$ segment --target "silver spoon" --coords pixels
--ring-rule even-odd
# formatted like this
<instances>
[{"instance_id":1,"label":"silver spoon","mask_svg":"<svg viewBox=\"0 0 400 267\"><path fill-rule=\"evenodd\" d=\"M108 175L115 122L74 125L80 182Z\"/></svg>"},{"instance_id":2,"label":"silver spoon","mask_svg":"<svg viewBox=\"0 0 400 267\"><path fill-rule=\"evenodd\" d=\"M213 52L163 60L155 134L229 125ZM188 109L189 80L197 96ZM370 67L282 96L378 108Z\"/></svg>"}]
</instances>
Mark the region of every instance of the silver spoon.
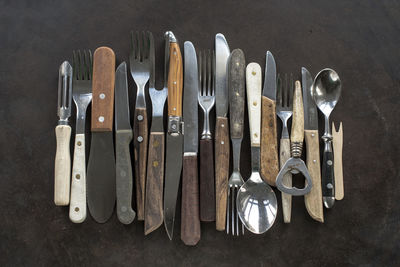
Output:
<instances>
[{"instance_id":1,"label":"silver spoon","mask_svg":"<svg viewBox=\"0 0 400 267\"><path fill-rule=\"evenodd\" d=\"M242 222L249 231L257 234L261 234L267 231L273 224L275 220L277 212L277 200L274 192L268 184L263 181L260 175L260 151L261 97L261 68L259 64L255 63L250 63L246 69L246 80L249 120L250 129L251 149L252 172L250 177L240 189L237 196L237 211Z\"/></svg>"},{"instance_id":2,"label":"silver spoon","mask_svg":"<svg viewBox=\"0 0 400 267\"><path fill-rule=\"evenodd\" d=\"M335 199L334 176L332 145L332 137L329 120L329 116L337 103L341 94L341 81L337 73L333 69L326 68L318 73L314 81L312 88L312 94L315 102L319 109L325 115L325 130L322 138L325 144L324 146L324 150L322 166L322 189L323 201L326 208L330 208L334 205Z\"/></svg>"}]
</instances>

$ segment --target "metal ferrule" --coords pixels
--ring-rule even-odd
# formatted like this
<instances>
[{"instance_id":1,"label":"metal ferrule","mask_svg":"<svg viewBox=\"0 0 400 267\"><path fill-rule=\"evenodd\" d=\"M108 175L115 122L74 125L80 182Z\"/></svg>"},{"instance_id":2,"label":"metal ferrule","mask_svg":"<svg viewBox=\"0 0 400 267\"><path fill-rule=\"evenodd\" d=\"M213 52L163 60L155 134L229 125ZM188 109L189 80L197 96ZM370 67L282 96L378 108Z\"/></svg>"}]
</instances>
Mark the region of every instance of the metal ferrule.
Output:
<instances>
[{"instance_id":1,"label":"metal ferrule","mask_svg":"<svg viewBox=\"0 0 400 267\"><path fill-rule=\"evenodd\" d=\"M210 129L209 115L209 111L204 109L205 113L203 125L203 131L201 135L201 139L212 139L212 135Z\"/></svg>"},{"instance_id":2,"label":"metal ferrule","mask_svg":"<svg viewBox=\"0 0 400 267\"><path fill-rule=\"evenodd\" d=\"M233 171L237 171L240 172L240 158L241 146L242 138L232 138L231 141L232 141L233 167Z\"/></svg>"},{"instance_id":3,"label":"metal ferrule","mask_svg":"<svg viewBox=\"0 0 400 267\"><path fill-rule=\"evenodd\" d=\"M252 146L251 149L251 168L252 172L259 172L260 170L260 147L256 147Z\"/></svg>"},{"instance_id":4,"label":"metal ferrule","mask_svg":"<svg viewBox=\"0 0 400 267\"><path fill-rule=\"evenodd\" d=\"M327 152L332 152L332 139L333 139L332 135L328 133L327 135L326 133L321 137L324 142L324 151Z\"/></svg>"},{"instance_id":5,"label":"metal ferrule","mask_svg":"<svg viewBox=\"0 0 400 267\"><path fill-rule=\"evenodd\" d=\"M177 41L176 37L175 36L172 31L168 31L164 33L166 34L165 35L166 39L168 36L168 41L174 43L178 42Z\"/></svg>"},{"instance_id":6,"label":"metal ferrule","mask_svg":"<svg viewBox=\"0 0 400 267\"><path fill-rule=\"evenodd\" d=\"M303 142L291 142L291 151L292 157L296 158L300 158L301 157L302 151Z\"/></svg>"},{"instance_id":7,"label":"metal ferrule","mask_svg":"<svg viewBox=\"0 0 400 267\"><path fill-rule=\"evenodd\" d=\"M168 119L168 134L173 135L171 136L176 136L184 133L184 124L182 121L182 117L178 116L169 116Z\"/></svg>"},{"instance_id":8,"label":"metal ferrule","mask_svg":"<svg viewBox=\"0 0 400 267\"><path fill-rule=\"evenodd\" d=\"M68 125L68 119L59 119L58 124L59 125Z\"/></svg>"}]
</instances>

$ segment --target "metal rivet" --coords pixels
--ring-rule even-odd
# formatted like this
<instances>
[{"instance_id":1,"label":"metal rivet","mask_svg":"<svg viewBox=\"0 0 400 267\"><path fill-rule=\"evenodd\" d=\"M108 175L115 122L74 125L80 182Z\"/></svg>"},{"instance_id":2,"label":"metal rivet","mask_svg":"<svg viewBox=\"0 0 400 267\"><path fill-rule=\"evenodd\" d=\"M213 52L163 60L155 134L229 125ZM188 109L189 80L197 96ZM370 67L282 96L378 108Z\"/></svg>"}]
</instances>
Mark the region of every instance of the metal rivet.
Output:
<instances>
[{"instance_id":1,"label":"metal rivet","mask_svg":"<svg viewBox=\"0 0 400 267\"><path fill-rule=\"evenodd\" d=\"M105 99L105 95L106 94L102 93L99 95L100 99Z\"/></svg>"},{"instance_id":2,"label":"metal rivet","mask_svg":"<svg viewBox=\"0 0 400 267\"><path fill-rule=\"evenodd\" d=\"M221 127L224 128L224 124L221 124Z\"/></svg>"},{"instance_id":3,"label":"metal rivet","mask_svg":"<svg viewBox=\"0 0 400 267\"><path fill-rule=\"evenodd\" d=\"M153 167L157 167L159 164L159 162L157 161L153 161Z\"/></svg>"},{"instance_id":4,"label":"metal rivet","mask_svg":"<svg viewBox=\"0 0 400 267\"><path fill-rule=\"evenodd\" d=\"M127 211L127 207L126 206L122 206L121 209L122 212L126 212Z\"/></svg>"},{"instance_id":5,"label":"metal rivet","mask_svg":"<svg viewBox=\"0 0 400 267\"><path fill-rule=\"evenodd\" d=\"M174 107L173 110L176 111L176 107Z\"/></svg>"},{"instance_id":6,"label":"metal rivet","mask_svg":"<svg viewBox=\"0 0 400 267\"><path fill-rule=\"evenodd\" d=\"M313 162L316 163L316 160L314 158Z\"/></svg>"},{"instance_id":7,"label":"metal rivet","mask_svg":"<svg viewBox=\"0 0 400 267\"><path fill-rule=\"evenodd\" d=\"M241 64L238 62L236 62L236 66L239 66Z\"/></svg>"},{"instance_id":8,"label":"metal rivet","mask_svg":"<svg viewBox=\"0 0 400 267\"><path fill-rule=\"evenodd\" d=\"M332 189L333 187L334 186L330 183L328 183L327 186L328 189Z\"/></svg>"},{"instance_id":9,"label":"metal rivet","mask_svg":"<svg viewBox=\"0 0 400 267\"><path fill-rule=\"evenodd\" d=\"M256 133L254 133L254 137L257 138L258 138L258 134Z\"/></svg>"},{"instance_id":10,"label":"metal rivet","mask_svg":"<svg viewBox=\"0 0 400 267\"><path fill-rule=\"evenodd\" d=\"M175 81L172 83L176 85L178 83Z\"/></svg>"},{"instance_id":11,"label":"metal rivet","mask_svg":"<svg viewBox=\"0 0 400 267\"><path fill-rule=\"evenodd\" d=\"M314 137L315 135L316 134L312 133L311 136Z\"/></svg>"},{"instance_id":12,"label":"metal rivet","mask_svg":"<svg viewBox=\"0 0 400 267\"><path fill-rule=\"evenodd\" d=\"M75 209L75 212L79 212L79 208L77 206Z\"/></svg>"},{"instance_id":13,"label":"metal rivet","mask_svg":"<svg viewBox=\"0 0 400 267\"><path fill-rule=\"evenodd\" d=\"M222 146L224 143L224 141L221 141Z\"/></svg>"},{"instance_id":14,"label":"metal rivet","mask_svg":"<svg viewBox=\"0 0 400 267\"><path fill-rule=\"evenodd\" d=\"M137 118L140 122L141 121L143 120L143 116L142 115L138 115Z\"/></svg>"},{"instance_id":15,"label":"metal rivet","mask_svg":"<svg viewBox=\"0 0 400 267\"><path fill-rule=\"evenodd\" d=\"M159 146L159 143L156 139L153 143L153 147L155 147L155 148Z\"/></svg>"},{"instance_id":16,"label":"metal rivet","mask_svg":"<svg viewBox=\"0 0 400 267\"><path fill-rule=\"evenodd\" d=\"M333 163L331 160L328 160L327 163L330 167Z\"/></svg>"},{"instance_id":17,"label":"metal rivet","mask_svg":"<svg viewBox=\"0 0 400 267\"><path fill-rule=\"evenodd\" d=\"M98 121L102 123L104 122L104 117L103 116L99 116Z\"/></svg>"},{"instance_id":18,"label":"metal rivet","mask_svg":"<svg viewBox=\"0 0 400 267\"><path fill-rule=\"evenodd\" d=\"M256 72L254 71L253 70L252 75L256 75Z\"/></svg>"},{"instance_id":19,"label":"metal rivet","mask_svg":"<svg viewBox=\"0 0 400 267\"><path fill-rule=\"evenodd\" d=\"M82 141L78 141L77 144L79 146L81 146L82 143L80 142Z\"/></svg>"},{"instance_id":20,"label":"metal rivet","mask_svg":"<svg viewBox=\"0 0 400 267\"><path fill-rule=\"evenodd\" d=\"M76 174L75 178L76 176L76 179L80 179L80 174Z\"/></svg>"},{"instance_id":21,"label":"metal rivet","mask_svg":"<svg viewBox=\"0 0 400 267\"><path fill-rule=\"evenodd\" d=\"M143 141L143 137L142 136L138 136L137 139L138 142L142 142Z\"/></svg>"},{"instance_id":22,"label":"metal rivet","mask_svg":"<svg viewBox=\"0 0 400 267\"><path fill-rule=\"evenodd\" d=\"M257 106L257 102L255 100L253 103L253 106Z\"/></svg>"},{"instance_id":23,"label":"metal rivet","mask_svg":"<svg viewBox=\"0 0 400 267\"><path fill-rule=\"evenodd\" d=\"M177 53L178 52L174 51L173 54L176 55Z\"/></svg>"}]
</instances>

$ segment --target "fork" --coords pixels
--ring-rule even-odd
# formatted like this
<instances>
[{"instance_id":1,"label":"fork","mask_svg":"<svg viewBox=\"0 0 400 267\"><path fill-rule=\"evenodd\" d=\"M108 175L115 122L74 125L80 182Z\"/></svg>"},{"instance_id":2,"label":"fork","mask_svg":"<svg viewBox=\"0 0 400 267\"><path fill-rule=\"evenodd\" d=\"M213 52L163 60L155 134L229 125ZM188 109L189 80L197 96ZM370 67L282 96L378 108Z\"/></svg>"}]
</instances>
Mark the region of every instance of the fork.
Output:
<instances>
[{"instance_id":1,"label":"fork","mask_svg":"<svg viewBox=\"0 0 400 267\"><path fill-rule=\"evenodd\" d=\"M232 144L233 164L233 171L228 182L227 214L226 219L226 230L229 235L230 229L233 234L239 236L239 224L241 224L238 214L236 205L235 204L238 191L244 183L243 179L240 173L240 158L241 144L243 137L244 120L245 82L245 60L243 51L239 49L236 49L232 51L228 65L228 84L229 92L230 126L230 135ZM244 225L242 225L242 234L244 234ZM230 227L230 220L231 222L231 229Z\"/></svg>"},{"instance_id":2,"label":"fork","mask_svg":"<svg viewBox=\"0 0 400 267\"><path fill-rule=\"evenodd\" d=\"M282 168L285 163L290 157L290 141L287 124L293 113L293 77L290 73L290 81L288 80L288 76L289 75L285 74L285 84L282 90L282 83L280 75L278 73L277 82L277 101L276 110L277 116L281 119L283 127L282 128L282 133L280 141L280 168ZM282 193L282 206L284 222L290 224L291 216L292 196L286 193ZM290 172L287 172L283 178L283 181L286 186L292 186L292 176Z\"/></svg>"},{"instance_id":3,"label":"fork","mask_svg":"<svg viewBox=\"0 0 400 267\"><path fill-rule=\"evenodd\" d=\"M86 110L92 99L92 54L90 50L83 50L83 52L79 51L73 51L73 99L77 109L76 130L73 163L72 175L71 196L69 214L70 220L75 223L80 223L84 221L87 215L86 196L86 170L85 147L85 126Z\"/></svg>"},{"instance_id":4,"label":"fork","mask_svg":"<svg viewBox=\"0 0 400 267\"><path fill-rule=\"evenodd\" d=\"M211 110L215 104L215 74L214 51L199 51L198 61L199 67L199 81L198 102L203 111L204 117L203 131L201 135L200 146L200 221L215 221L215 190L214 171L213 148L212 135L210 129L209 115Z\"/></svg>"},{"instance_id":5,"label":"fork","mask_svg":"<svg viewBox=\"0 0 400 267\"><path fill-rule=\"evenodd\" d=\"M131 37L132 45L129 58L130 60L130 72L137 86L137 94L135 108L133 133L135 170L136 184L137 212L138 220L144 220L145 188L147 155L148 133L147 113L145 95L145 84L149 81L152 64L150 57L151 32L147 32L135 33L131 32Z\"/></svg>"}]
</instances>

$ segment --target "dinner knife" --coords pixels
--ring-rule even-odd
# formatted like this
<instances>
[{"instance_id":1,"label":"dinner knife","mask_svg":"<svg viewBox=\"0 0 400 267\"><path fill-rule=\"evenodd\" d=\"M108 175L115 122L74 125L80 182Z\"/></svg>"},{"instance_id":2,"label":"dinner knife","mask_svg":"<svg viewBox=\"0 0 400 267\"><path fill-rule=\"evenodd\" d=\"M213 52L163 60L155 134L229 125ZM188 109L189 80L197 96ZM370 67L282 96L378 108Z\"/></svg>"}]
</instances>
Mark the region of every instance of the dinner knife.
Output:
<instances>
[{"instance_id":1,"label":"dinner knife","mask_svg":"<svg viewBox=\"0 0 400 267\"><path fill-rule=\"evenodd\" d=\"M91 135L91 146L88 165L87 176L88 200L88 205L90 213L94 220L100 223L106 222L112 215L115 203L116 193L116 170L114 153L113 132L114 89L115 79L115 55L112 49L107 47L100 47L94 52L93 61L92 102Z\"/></svg>"},{"instance_id":2,"label":"dinner knife","mask_svg":"<svg viewBox=\"0 0 400 267\"><path fill-rule=\"evenodd\" d=\"M120 222L124 224L130 224L135 218L136 214L131 205L132 199L132 190L133 184L132 169L130 153L130 146L133 136L132 129L130 124L129 107L128 87L127 80L127 66L125 61L118 66L115 76L115 126L116 132L115 136L116 148L116 186L117 208L117 216Z\"/></svg>"},{"instance_id":3,"label":"dinner knife","mask_svg":"<svg viewBox=\"0 0 400 267\"><path fill-rule=\"evenodd\" d=\"M55 160L55 169L54 192L54 201L57 206L65 206L69 204L70 196L70 174L71 170L70 145L71 128L68 124L68 120L71 114L72 90L72 67L68 61L64 61L59 68L58 95L58 113L59 119L58 124L55 129L56 139L57 144Z\"/></svg>"},{"instance_id":4,"label":"dinner knife","mask_svg":"<svg viewBox=\"0 0 400 267\"><path fill-rule=\"evenodd\" d=\"M182 168L183 133L184 126L182 120L183 66L181 52L177 40L172 32L168 32L170 44L170 48L169 52L170 56L169 64L168 85L168 129L166 141L166 167L165 176L164 199L164 222L167 233L172 241L174 224L176 204Z\"/></svg>"},{"instance_id":5,"label":"dinner knife","mask_svg":"<svg viewBox=\"0 0 400 267\"><path fill-rule=\"evenodd\" d=\"M181 240L187 245L196 245L200 239L201 232L200 229L199 206L199 192L198 169L197 163L198 145L198 106L197 102L199 82L198 73L198 68L195 48L191 42L187 41L184 44L184 84L185 92L183 102L183 119L185 127L184 144L182 184L182 198L181 221Z\"/></svg>"},{"instance_id":6,"label":"dinner knife","mask_svg":"<svg viewBox=\"0 0 400 267\"><path fill-rule=\"evenodd\" d=\"M216 58L215 67L216 114L215 137L215 180L216 202L216 228L219 232L225 230L227 196L229 173L229 160L230 154L229 131L229 127L227 115L229 103L227 80L227 64L230 54L230 50L226 40L223 34L218 33L215 38L215 54Z\"/></svg>"},{"instance_id":7,"label":"dinner knife","mask_svg":"<svg viewBox=\"0 0 400 267\"><path fill-rule=\"evenodd\" d=\"M277 146L276 99L276 66L274 58L271 52L267 50L266 57L265 78L263 90L262 101L261 136L261 175L264 180L265 181L272 186L275 186L275 181L279 171L278 151Z\"/></svg>"},{"instance_id":8,"label":"dinner knife","mask_svg":"<svg viewBox=\"0 0 400 267\"><path fill-rule=\"evenodd\" d=\"M322 191L321 186L320 156L319 151L318 123L317 108L311 94L312 94L312 88L313 80L311 75L306 68L302 67L301 71L302 73L302 84L304 108L304 131L306 146L306 154L307 166L312 182L313 186L308 194L305 195L305 206L310 216L315 220L320 222L324 222L323 213Z\"/></svg>"}]
</instances>

